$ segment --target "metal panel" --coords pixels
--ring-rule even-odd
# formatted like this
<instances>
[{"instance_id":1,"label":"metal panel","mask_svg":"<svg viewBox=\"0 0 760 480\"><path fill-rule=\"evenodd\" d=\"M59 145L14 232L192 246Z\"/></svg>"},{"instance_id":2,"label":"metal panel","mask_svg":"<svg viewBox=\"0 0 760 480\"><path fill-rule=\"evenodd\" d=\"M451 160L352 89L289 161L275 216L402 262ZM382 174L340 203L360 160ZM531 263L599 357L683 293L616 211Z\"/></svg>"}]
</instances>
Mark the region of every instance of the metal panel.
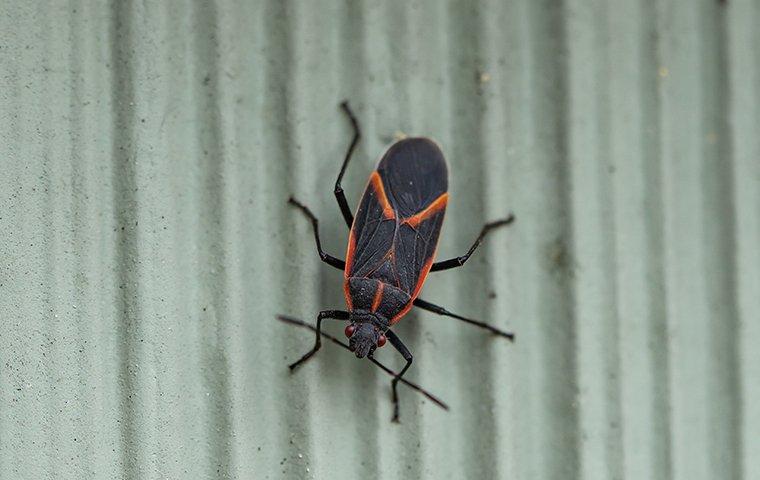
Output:
<instances>
[{"instance_id":1,"label":"metal panel","mask_svg":"<svg viewBox=\"0 0 760 480\"><path fill-rule=\"evenodd\" d=\"M5 2L0 8L0 431L0 478L270 478L751 479L760 476L760 185L759 4L753 0L699 0L331 1L71 2ZM413 312L396 329L416 356L408 376L442 397L453 407L447 414L408 389L401 389L402 424L391 424L389 377L330 344L293 376L284 367L311 346L312 335L275 322L276 312L312 319L320 308L342 307L341 274L318 262L308 222L285 204L293 193L318 213L327 251L342 255L347 235L330 190L351 131L336 105L347 97L356 108L366 134L344 184L354 204L377 155L399 133L431 135L441 143L450 162L452 196L439 253L446 257L464 252L484 221L515 212L517 223L490 237L461 271L431 275L424 298L517 332L514 346L432 313ZM400 358L387 347L377 357L398 369Z\"/></svg>"}]
</instances>

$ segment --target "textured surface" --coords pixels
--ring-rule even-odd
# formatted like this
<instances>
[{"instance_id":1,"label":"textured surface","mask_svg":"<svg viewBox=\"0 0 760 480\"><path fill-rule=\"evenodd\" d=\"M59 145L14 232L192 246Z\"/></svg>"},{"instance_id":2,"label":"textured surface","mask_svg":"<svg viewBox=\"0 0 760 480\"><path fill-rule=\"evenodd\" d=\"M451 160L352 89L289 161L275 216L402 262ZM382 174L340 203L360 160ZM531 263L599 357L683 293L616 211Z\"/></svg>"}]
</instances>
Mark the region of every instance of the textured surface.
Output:
<instances>
[{"instance_id":1,"label":"textured surface","mask_svg":"<svg viewBox=\"0 0 760 480\"><path fill-rule=\"evenodd\" d=\"M760 477L760 118L760 5L756 1L576 0L331 2L285 1L148 2L4 2L0 8L0 478L259 478L751 479ZM326 250L342 256L347 235L330 190L351 131L336 105L350 98L366 134L344 184L353 206L376 157L397 132L429 135L439 140L450 162L452 195L439 252L445 258L464 251L484 221L514 211L517 223L491 236L466 268L430 276L424 298L518 332L514 346L451 320L415 311L396 330L416 356L409 376L450 402L448 413L402 388L402 425L391 425L388 377L330 344L293 377L284 366L310 347L311 335L274 321L277 312L309 319L321 308L342 307L340 273L317 261L308 222L284 203L294 192L320 216ZM377 356L397 368L402 361L387 347Z\"/></svg>"}]
</instances>

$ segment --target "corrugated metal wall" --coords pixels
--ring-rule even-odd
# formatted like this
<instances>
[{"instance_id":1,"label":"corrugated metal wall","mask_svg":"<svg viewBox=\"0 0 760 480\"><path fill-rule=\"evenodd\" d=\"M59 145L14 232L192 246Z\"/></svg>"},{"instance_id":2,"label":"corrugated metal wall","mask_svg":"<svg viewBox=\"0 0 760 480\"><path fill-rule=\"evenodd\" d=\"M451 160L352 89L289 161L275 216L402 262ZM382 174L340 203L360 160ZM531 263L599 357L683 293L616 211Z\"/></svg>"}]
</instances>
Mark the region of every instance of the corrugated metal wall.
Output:
<instances>
[{"instance_id":1,"label":"corrugated metal wall","mask_svg":"<svg viewBox=\"0 0 760 480\"><path fill-rule=\"evenodd\" d=\"M760 479L760 96L760 4L754 0L693 0L335 1L71 2L3 2L0 13L0 478L257 478ZM514 346L450 319L414 312L396 330L416 356L409 375L452 405L448 413L402 387L402 424L392 425L388 376L330 344L303 370L289 376L285 365L310 348L312 335L274 321L277 312L312 320L318 309L343 306L339 274L317 260L308 222L284 203L293 192L318 213L327 250L342 256L347 235L330 190L351 131L336 105L346 97L354 104L366 135L344 183L353 206L376 157L399 131L438 138L450 161L452 197L439 253L446 257L464 252L484 221L515 212L517 223L492 235L464 269L430 276L424 298L518 332ZM387 347L377 355L396 369L403 363Z\"/></svg>"}]
</instances>

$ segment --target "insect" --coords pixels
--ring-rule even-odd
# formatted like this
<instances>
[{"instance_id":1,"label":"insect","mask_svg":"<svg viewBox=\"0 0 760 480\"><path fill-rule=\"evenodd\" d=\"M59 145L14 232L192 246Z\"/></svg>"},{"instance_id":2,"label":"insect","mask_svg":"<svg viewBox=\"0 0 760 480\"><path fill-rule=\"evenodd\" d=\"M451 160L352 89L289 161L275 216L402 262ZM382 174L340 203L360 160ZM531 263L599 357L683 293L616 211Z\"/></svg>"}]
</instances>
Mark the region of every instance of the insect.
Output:
<instances>
[{"instance_id":1,"label":"insect","mask_svg":"<svg viewBox=\"0 0 760 480\"><path fill-rule=\"evenodd\" d=\"M437 262L433 262L448 200L448 172L444 156L436 143L425 137L407 138L395 143L382 155L376 170L372 172L354 217L342 188L341 183L352 155L361 137L359 125L347 102L340 105L353 126L353 138L346 154L335 184L334 193L343 217L350 230L345 261L325 253L321 245L318 220L308 207L291 197L289 203L301 210L312 223L318 253L322 261L345 272L343 287L348 310L322 310L317 315L315 344L312 349L288 367L292 371L312 357L320 349L322 321L328 319L348 321L344 334L349 338L349 347L358 358L371 357L375 350L389 342L405 359L406 365L392 380L393 421L397 423L399 416L397 385L414 360L412 354L391 328L414 306L440 315L452 317L484 329L510 340L514 340L514 334L503 331L483 322L458 315L418 297L428 273L459 267L465 263L491 230L514 222L514 215L486 224L470 248L464 255Z\"/></svg>"}]
</instances>

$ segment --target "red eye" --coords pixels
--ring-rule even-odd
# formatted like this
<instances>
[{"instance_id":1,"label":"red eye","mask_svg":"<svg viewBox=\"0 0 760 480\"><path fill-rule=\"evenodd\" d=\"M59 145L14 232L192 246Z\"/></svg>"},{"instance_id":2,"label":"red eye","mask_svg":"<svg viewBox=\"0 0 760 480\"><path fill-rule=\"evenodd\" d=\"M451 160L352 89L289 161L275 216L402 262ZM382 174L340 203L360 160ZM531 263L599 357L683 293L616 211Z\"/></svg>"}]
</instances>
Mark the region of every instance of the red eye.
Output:
<instances>
[{"instance_id":1,"label":"red eye","mask_svg":"<svg viewBox=\"0 0 760 480\"><path fill-rule=\"evenodd\" d=\"M354 324L350 324L345 328L344 332L346 336L346 337L350 338L352 336L356 329L356 327Z\"/></svg>"},{"instance_id":2,"label":"red eye","mask_svg":"<svg viewBox=\"0 0 760 480\"><path fill-rule=\"evenodd\" d=\"M387 339L386 339L385 335L381 334L378 339L377 344L377 348L381 347L385 345Z\"/></svg>"}]
</instances>

